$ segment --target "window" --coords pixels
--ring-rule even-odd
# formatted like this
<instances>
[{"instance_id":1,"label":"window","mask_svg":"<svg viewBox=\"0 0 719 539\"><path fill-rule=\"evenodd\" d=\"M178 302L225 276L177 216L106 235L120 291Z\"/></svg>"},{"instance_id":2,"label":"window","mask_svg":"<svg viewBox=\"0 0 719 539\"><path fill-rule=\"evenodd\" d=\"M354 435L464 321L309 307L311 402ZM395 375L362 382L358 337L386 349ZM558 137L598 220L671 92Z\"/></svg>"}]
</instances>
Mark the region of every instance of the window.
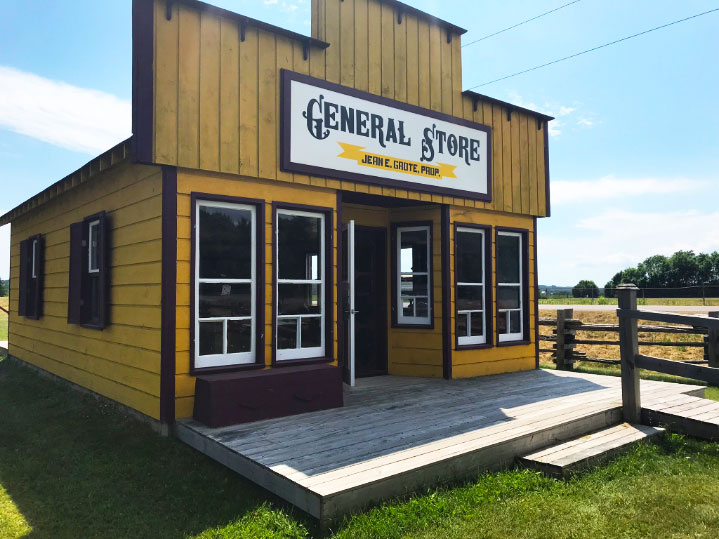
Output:
<instances>
[{"instance_id":1,"label":"window","mask_svg":"<svg viewBox=\"0 0 719 539\"><path fill-rule=\"evenodd\" d=\"M396 321L398 325L419 325L424 326L431 325L432 320L431 305L431 228L428 224L419 226L396 226L396 246L395 261L397 270L395 277L395 301Z\"/></svg>"},{"instance_id":2,"label":"window","mask_svg":"<svg viewBox=\"0 0 719 539\"><path fill-rule=\"evenodd\" d=\"M523 340L525 335L526 293L526 278L524 271L526 242L524 233L518 232L498 231L496 239L497 263L497 327L499 343L503 342Z\"/></svg>"},{"instance_id":3,"label":"window","mask_svg":"<svg viewBox=\"0 0 719 539\"><path fill-rule=\"evenodd\" d=\"M20 247L19 303L18 315L33 319L38 319L42 316L43 304L44 258L44 238L39 234L21 242Z\"/></svg>"},{"instance_id":4,"label":"window","mask_svg":"<svg viewBox=\"0 0 719 539\"><path fill-rule=\"evenodd\" d=\"M455 292L457 345L464 346L483 345L487 343L487 337L492 317L487 315L486 307L488 303L488 284L490 280L491 270L488 266L492 257L488 256L489 246L488 228L482 227L466 227L458 226L455 230L455 273L456 287Z\"/></svg>"},{"instance_id":5,"label":"window","mask_svg":"<svg viewBox=\"0 0 719 539\"><path fill-rule=\"evenodd\" d=\"M35 280L38 276L38 262L37 258L39 254L38 244L39 240L36 238L32 240L32 268L31 277Z\"/></svg>"},{"instance_id":6,"label":"window","mask_svg":"<svg viewBox=\"0 0 719 539\"><path fill-rule=\"evenodd\" d=\"M325 264L325 215L321 213L278 209L276 221L276 318L276 357L277 361L316 358L325 357L325 327L326 308L325 303L326 285Z\"/></svg>"},{"instance_id":7,"label":"window","mask_svg":"<svg viewBox=\"0 0 719 539\"><path fill-rule=\"evenodd\" d=\"M256 359L256 237L256 206L197 200L195 212L195 241L194 339L194 368L203 368L255 363Z\"/></svg>"},{"instance_id":8,"label":"window","mask_svg":"<svg viewBox=\"0 0 719 539\"><path fill-rule=\"evenodd\" d=\"M109 283L109 255L110 251L109 238L109 219L105 212L88 217L81 222L72 224L70 230L70 261L68 303L68 322L95 329L104 329L109 323L110 296Z\"/></svg>"},{"instance_id":9,"label":"window","mask_svg":"<svg viewBox=\"0 0 719 539\"><path fill-rule=\"evenodd\" d=\"M99 272L98 245L98 240L99 220L90 222L88 226L89 227L88 258L88 273L95 273Z\"/></svg>"}]
</instances>

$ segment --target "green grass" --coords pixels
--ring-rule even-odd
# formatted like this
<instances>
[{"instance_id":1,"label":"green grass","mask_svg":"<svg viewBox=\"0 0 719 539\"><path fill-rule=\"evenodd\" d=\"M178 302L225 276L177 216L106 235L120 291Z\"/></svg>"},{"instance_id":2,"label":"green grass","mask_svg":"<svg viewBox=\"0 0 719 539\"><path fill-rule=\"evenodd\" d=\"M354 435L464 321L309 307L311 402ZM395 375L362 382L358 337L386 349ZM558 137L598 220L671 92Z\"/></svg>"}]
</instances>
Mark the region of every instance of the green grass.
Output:
<instances>
[{"instance_id":1,"label":"green grass","mask_svg":"<svg viewBox=\"0 0 719 539\"><path fill-rule=\"evenodd\" d=\"M113 407L6 361L0 361L0 537L112 537L293 538L320 536L313 521L267 493L173 439L160 438L145 425L116 411ZM438 488L385 504L346 519L328 534L345 538L454 537L660 537L716 536L719 525L719 445L671 435L655 443L641 445L609 464L563 483L529 471L515 470L482 475L468 483Z\"/></svg>"},{"instance_id":2,"label":"green grass","mask_svg":"<svg viewBox=\"0 0 719 539\"><path fill-rule=\"evenodd\" d=\"M8 316L4 311L0 310L0 341L4 341L8 340ZM6 309L8 308L8 297L0 297L0 306Z\"/></svg>"},{"instance_id":3,"label":"green grass","mask_svg":"<svg viewBox=\"0 0 719 539\"><path fill-rule=\"evenodd\" d=\"M638 297L638 305L659 305L682 306L700 306L704 305L711 306L719 306L719 298L708 298L704 300L701 298L644 298ZM550 305L617 305L617 298L594 298L552 297L549 298L540 298L539 304Z\"/></svg>"}]
</instances>

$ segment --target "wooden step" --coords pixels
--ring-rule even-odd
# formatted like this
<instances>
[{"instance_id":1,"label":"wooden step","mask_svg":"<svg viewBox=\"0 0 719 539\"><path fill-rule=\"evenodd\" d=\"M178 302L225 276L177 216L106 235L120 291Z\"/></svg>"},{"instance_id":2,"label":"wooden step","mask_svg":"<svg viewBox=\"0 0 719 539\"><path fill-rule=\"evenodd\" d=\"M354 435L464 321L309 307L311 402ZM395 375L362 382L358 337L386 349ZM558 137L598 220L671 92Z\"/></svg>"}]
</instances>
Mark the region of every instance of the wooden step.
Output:
<instances>
[{"instance_id":1,"label":"wooden step","mask_svg":"<svg viewBox=\"0 0 719 539\"><path fill-rule=\"evenodd\" d=\"M584 436L562 443L548 447L519 459L521 464L555 477L565 477L586 468L599 461L629 448L636 443L662 433L664 429L650 426L622 423L622 424L606 428Z\"/></svg>"}]
</instances>

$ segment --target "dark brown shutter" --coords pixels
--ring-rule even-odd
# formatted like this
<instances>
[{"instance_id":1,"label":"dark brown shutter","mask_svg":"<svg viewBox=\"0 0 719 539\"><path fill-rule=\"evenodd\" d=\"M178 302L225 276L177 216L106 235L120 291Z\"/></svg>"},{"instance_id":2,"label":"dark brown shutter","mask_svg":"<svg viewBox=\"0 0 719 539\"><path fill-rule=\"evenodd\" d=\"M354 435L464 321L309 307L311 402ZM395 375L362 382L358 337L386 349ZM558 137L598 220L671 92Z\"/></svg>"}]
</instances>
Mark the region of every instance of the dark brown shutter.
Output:
<instances>
[{"instance_id":1,"label":"dark brown shutter","mask_svg":"<svg viewBox=\"0 0 719 539\"><path fill-rule=\"evenodd\" d=\"M29 264L29 260L28 255L31 254L29 240L23 240L20 244L20 259L18 299L19 299L18 308L18 316L26 316L27 310L27 304L28 296L27 292L31 268Z\"/></svg>"},{"instance_id":2,"label":"dark brown shutter","mask_svg":"<svg viewBox=\"0 0 719 539\"><path fill-rule=\"evenodd\" d=\"M82 263L83 259L83 234L84 226L82 222L79 223L73 223L70 228L70 249L69 272L68 309L68 323L77 324L82 324L82 310L83 271L85 270Z\"/></svg>"},{"instance_id":3,"label":"dark brown shutter","mask_svg":"<svg viewBox=\"0 0 719 539\"><path fill-rule=\"evenodd\" d=\"M37 277L34 281L35 291L34 297L35 301L34 309L35 317L39 318L43 316L43 301L44 279L45 268L44 265L44 255L45 241L44 236L37 236L36 258L35 262L36 266L36 273Z\"/></svg>"},{"instance_id":4,"label":"dark brown shutter","mask_svg":"<svg viewBox=\"0 0 719 539\"><path fill-rule=\"evenodd\" d=\"M106 327L110 322L109 311L110 313L110 274L110 231L109 220L107 214L103 212L98 215L99 222L98 233L99 297L98 298L100 316L98 325L102 328Z\"/></svg>"}]
</instances>

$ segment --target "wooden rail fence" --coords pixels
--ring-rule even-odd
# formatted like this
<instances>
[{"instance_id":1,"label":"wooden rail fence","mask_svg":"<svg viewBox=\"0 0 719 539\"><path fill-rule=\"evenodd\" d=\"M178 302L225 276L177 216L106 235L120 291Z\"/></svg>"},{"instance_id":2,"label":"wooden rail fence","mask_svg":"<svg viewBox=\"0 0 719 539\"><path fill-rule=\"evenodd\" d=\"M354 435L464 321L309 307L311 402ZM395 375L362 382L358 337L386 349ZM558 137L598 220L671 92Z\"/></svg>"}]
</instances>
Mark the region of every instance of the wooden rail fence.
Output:
<instances>
[{"instance_id":1,"label":"wooden rail fence","mask_svg":"<svg viewBox=\"0 0 719 539\"><path fill-rule=\"evenodd\" d=\"M555 345L550 349L540 347L540 352L552 353L557 368L561 370L571 370L575 362L580 361L620 365L621 360L588 356L587 353L576 351L577 345L599 345L620 346L621 324L589 324L573 318L573 309L559 309L556 319L543 318L539 320L540 326L549 326L553 328L552 335L540 335L541 343L551 342ZM637 346L700 347L704 349L704 360L681 362L689 364L707 364L711 367L719 368L719 350L716 332L698 324L706 321L705 317L689 317L698 325L684 326L637 325L637 331L645 333L657 333L677 335L676 339L681 339L681 335L704 335L703 341L674 340L670 341L638 341ZM618 333L617 340L577 338L577 332ZM719 319L719 312L711 312L708 316Z\"/></svg>"},{"instance_id":2,"label":"wooden rail fence","mask_svg":"<svg viewBox=\"0 0 719 539\"><path fill-rule=\"evenodd\" d=\"M719 368L717 368L717 356L719 352L719 320L715 317L702 317L637 310L637 288L633 285L621 285L618 290L618 308L621 366L623 413L625 421L632 423L641 423L642 417L639 370L642 369L699 380L711 385L719 386ZM638 335L639 329L638 320L650 321L684 325L696 328L707 328L707 345L710 366L703 366L648 356L639 353L639 344Z\"/></svg>"}]
</instances>

